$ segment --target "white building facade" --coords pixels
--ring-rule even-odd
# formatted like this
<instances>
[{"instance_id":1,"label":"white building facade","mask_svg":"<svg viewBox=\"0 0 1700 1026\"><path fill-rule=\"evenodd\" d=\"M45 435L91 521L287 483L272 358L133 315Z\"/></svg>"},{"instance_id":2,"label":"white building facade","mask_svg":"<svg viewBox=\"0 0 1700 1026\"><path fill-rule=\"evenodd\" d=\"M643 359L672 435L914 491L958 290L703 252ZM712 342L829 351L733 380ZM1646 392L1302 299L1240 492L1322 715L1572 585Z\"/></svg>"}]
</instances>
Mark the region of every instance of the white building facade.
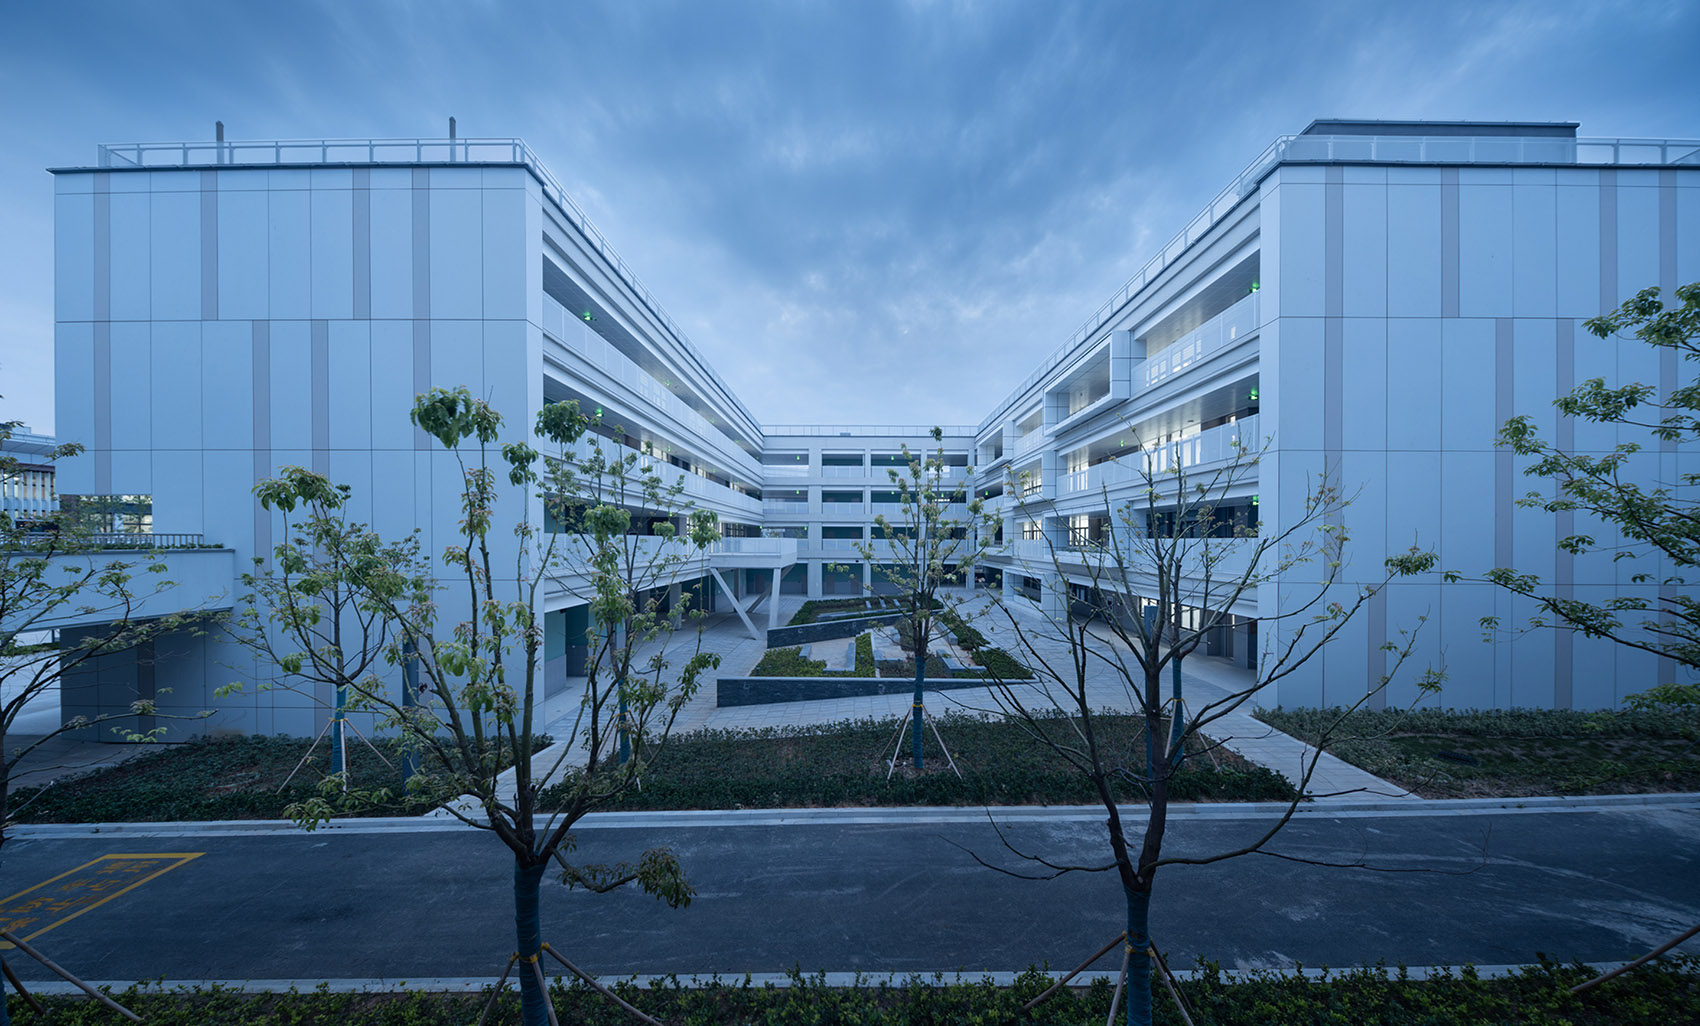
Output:
<instances>
[{"instance_id":1,"label":"white building facade","mask_svg":"<svg viewBox=\"0 0 1700 1026\"><path fill-rule=\"evenodd\" d=\"M886 471L902 448L933 449L924 426L761 426L525 146L516 140L363 141L102 146L97 166L56 171L57 436L88 447L57 472L61 494L149 497L154 531L199 536L242 567L274 545L282 527L253 501L251 483L295 463L352 486L356 515L391 537L418 528L430 552L449 542L458 518L458 469L407 420L414 395L430 387L464 385L493 403L522 434L545 402L577 398L685 485L688 498L719 516L728 541L681 582L734 607L756 633L773 608L772 592L855 594L879 579L855 549L894 500ZM1590 376L1675 385L1677 364L1637 344L1599 343L1580 326L1644 287L1700 280L1700 156L1694 143L1576 140L1575 126L1320 122L1271 146L1148 266L977 426L946 428L947 463L1002 517L1004 588L1063 603L1071 581L1034 557L1034 542L1063 540L1132 489L1127 438L1176 444L1189 467L1226 459L1235 439L1270 446L1255 475L1224 500L1252 522L1280 524L1324 470L1359 495L1348 512L1355 582L1376 579L1384 556L1419 544L1466 574L1516 565L1583 599L1634 589L1625 564L1556 552L1555 540L1579 529L1513 503L1531 484L1493 440L1499 423L1526 412L1563 445L1607 449L1617 434L1555 422L1550 400ZM1421 580L1392 585L1306 675L1284 682L1274 701L1296 706L1348 702L1383 671L1382 643L1426 616L1418 658L1447 666L1446 705L1604 708L1674 672L1654 658L1549 632L1483 643L1479 618L1525 619L1528 612L1492 587ZM227 640L187 638L148 667L170 708L217 708L217 728L311 734L324 706L282 690L214 703L212 689L265 672ZM588 619L568 588L548 598L552 680L565 682ZM1252 623L1286 601L1274 583L1233 611L1241 625L1217 649L1245 661L1260 643ZM501 515L543 525L541 503L513 493ZM1672 479L1688 458L1674 450L1658 455Z\"/></svg>"}]
</instances>

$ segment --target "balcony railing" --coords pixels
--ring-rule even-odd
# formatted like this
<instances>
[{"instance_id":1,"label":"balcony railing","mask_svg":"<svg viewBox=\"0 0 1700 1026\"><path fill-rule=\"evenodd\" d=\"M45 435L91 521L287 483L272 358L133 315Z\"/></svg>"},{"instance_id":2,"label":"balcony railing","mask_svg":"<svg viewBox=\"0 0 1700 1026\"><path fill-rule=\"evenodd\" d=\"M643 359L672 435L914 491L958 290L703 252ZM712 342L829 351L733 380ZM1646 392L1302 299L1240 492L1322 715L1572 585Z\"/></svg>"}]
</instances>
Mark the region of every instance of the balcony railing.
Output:
<instances>
[{"instance_id":1,"label":"balcony railing","mask_svg":"<svg viewBox=\"0 0 1700 1026\"><path fill-rule=\"evenodd\" d=\"M89 546L104 549L216 548L220 546L208 544L201 533L154 533L98 532L84 535L66 535L60 540L63 545L78 547ZM25 542L31 545L45 545L60 537L52 532L25 534Z\"/></svg>"},{"instance_id":2,"label":"balcony railing","mask_svg":"<svg viewBox=\"0 0 1700 1026\"><path fill-rule=\"evenodd\" d=\"M1700 164L1700 140L1480 137L1353 136L1286 136L1279 137L1257 156L1119 290L1101 306L1008 395L976 429L977 434L1004 416L1007 409L1066 360L1163 272L1253 192L1266 174L1282 161L1348 160L1448 164L1487 163L1491 164L1546 163L1662 166Z\"/></svg>"},{"instance_id":3,"label":"balcony railing","mask_svg":"<svg viewBox=\"0 0 1700 1026\"><path fill-rule=\"evenodd\" d=\"M573 317L552 297L543 296L543 330L569 349L580 352L586 360L625 386L644 402L662 411L714 448L714 454L753 479L764 469L723 430L693 409L677 395L600 336Z\"/></svg>"},{"instance_id":4,"label":"balcony railing","mask_svg":"<svg viewBox=\"0 0 1700 1026\"><path fill-rule=\"evenodd\" d=\"M865 466L849 466L827 465L822 467L820 473L823 478L837 478L858 479L868 477L868 472Z\"/></svg>"},{"instance_id":5,"label":"balcony railing","mask_svg":"<svg viewBox=\"0 0 1700 1026\"><path fill-rule=\"evenodd\" d=\"M1231 423L1211 428L1175 442L1155 443L1143 450L1135 450L1117 459L1064 475L1060 487L1062 494L1090 493L1125 483L1144 483L1147 474L1158 476L1179 465L1183 470L1233 459L1243 451L1254 456L1263 446L1259 416L1253 415Z\"/></svg>"},{"instance_id":6,"label":"balcony railing","mask_svg":"<svg viewBox=\"0 0 1700 1026\"><path fill-rule=\"evenodd\" d=\"M764 479L781 478L807 478L810 473L810 465L806 462L799 462L795 463L771 464L761 464L761 472Z\"/></svg>"},{"instance_id":7,"label":"balcony railing","mask_svg":"<svg viewBox=\"0 0 1700 1026\"><path fill-rule=\"evenodd\" d=\"M805 501L762 500L762 510L767 513L809 513L809 503Z\"/></svg>"},{"instance_id":8,"label":"balcony railing","mask_svg":"<svg viewBox=\"0 0 1700 1026\"><path fill-rule=\"evenodd\" d=\"M1145 387L1150 387L1200 362L1255 332L1260 324L1260 294L1253 291L1202 325L1171 343L1145 361Z\"/></svg>"}]
</instances>

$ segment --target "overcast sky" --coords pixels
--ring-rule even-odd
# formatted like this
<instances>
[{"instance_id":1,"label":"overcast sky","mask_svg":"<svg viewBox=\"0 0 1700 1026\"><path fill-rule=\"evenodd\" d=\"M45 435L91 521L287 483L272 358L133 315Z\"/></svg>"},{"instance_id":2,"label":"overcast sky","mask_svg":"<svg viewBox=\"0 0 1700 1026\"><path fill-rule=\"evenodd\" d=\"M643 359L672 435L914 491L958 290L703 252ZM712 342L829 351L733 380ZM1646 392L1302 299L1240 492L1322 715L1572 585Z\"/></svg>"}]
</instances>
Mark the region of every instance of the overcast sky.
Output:
<instances>
[{"instance_id":1,"label":"overcast sky","mask_svg":"<svg viewBox=\"0 0 1700 1026\"><path fill-rule=\"evenodd\" d=\"M82 3L57 0L0 7L0 97L6 151L0 169L0 415L52 428L52 182L43 167L92 164L97 142L209 139L219 118L232 139L443 136L452 113L462 135L524 137L762 422L975 423L1277 135L1297 132L1315 117L1581 121L1583 135L1700 137L1700 3L1419 3L877 3L568 2Z\"/></svg>"}]
</instances>

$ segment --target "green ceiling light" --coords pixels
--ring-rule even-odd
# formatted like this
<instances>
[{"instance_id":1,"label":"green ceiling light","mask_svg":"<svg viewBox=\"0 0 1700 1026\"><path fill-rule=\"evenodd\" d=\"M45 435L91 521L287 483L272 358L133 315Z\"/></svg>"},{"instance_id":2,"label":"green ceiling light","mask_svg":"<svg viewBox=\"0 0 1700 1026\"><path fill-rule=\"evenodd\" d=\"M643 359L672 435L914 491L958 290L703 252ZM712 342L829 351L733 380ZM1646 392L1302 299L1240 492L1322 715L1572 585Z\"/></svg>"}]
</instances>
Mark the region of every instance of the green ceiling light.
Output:
<instances>
[{"instance_id":1,"label":"green ceiling light","mask_svg":"<svg viewBox=\"0 0 1700 1026\"><path fill-rule=\"evenodd\" d=\"M590 322L594 320L593 312L586 310L588 311L583 312L582 317L586 322Z\"/></svg>"},{"instance_id":2,"label":"green ceiling light","mask_svg":"<svg viewBox=\"0 0 1700 1026\"><path fill-rule=\"evenodd\" d=\"M599 418L603 416L603 408L599 406L595 410L595 415Z\"/></svg>"},{"instance_id":3,"label":"green ceiling light","mask_svg":"<svg viewBox=\"0 0 1700 1026\"><path fill-rule=\"evenodd\" d=\"M1259 505L1259 496L1255 493L1251 498L1251 504L1254 508Z\"/></svg>"},{"instance_id":4,"label":"green ceiling light","mask_svg":"<svg viewBox=\"0 0 1700 1026\"><path fill-rule=\"evenodd\" d=\"M1259 401L1259 390L1256 388L1252 388L1249 392L1248 399L1252 401Z\"/></svg>"},{"instance_id":5,"label":"green ceiling light","mask_svg":"<svg viewBox=\"0 0 1700 1026\"><path fill-rule=\"evenodd\" d=\"M1260 285L1259 281L1253 281L1250 286L1249 292L1254 293L1259 292Z\"/></svg>"}]
</instances>

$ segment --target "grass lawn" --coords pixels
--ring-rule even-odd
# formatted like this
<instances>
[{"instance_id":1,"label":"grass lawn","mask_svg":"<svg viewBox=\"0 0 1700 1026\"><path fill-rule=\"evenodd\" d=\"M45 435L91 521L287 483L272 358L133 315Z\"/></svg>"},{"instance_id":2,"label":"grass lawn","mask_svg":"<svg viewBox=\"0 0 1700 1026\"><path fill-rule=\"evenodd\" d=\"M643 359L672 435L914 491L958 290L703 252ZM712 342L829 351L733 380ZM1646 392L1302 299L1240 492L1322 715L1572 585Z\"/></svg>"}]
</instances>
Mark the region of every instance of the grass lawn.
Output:
<instances>
[{"instance_id":1,"label":"grass lawn","mask_svg":"<svg viewBox=\"0 0 1700 1026\"><path fill-rule=\"evenodd\" d=\"M1343 759L1427 797L1495 797L1700 791L1700 714L1669 712L1585 712L1554 710L1466 712L1394 711L1356 713L1336 732L1340 738L1328 749ZM1339 711L1300 709L1259 712L1259 718L1287 733L1311 742Z\"/></svg>"},{"instance_id":2,"label":"grass lawn","mask_svg":"<svg viewBox=\"0 0 1700 1026\"><path fill-rule=\"evenodd\" d=\"M678 809L1007 804L1082 804L1096 800L1089 786L1055 757L1048 757L1013 726L960 716L944 716L937 723L966 779L961 781L947 767L932 733L925 738L927 767L920 775L901 763L888 783L881 752L890 748L895 722L865 721L811 728L700 732L675 736L638 791L630 792L616 808ZM13 793L12 811L16 822L98 822L285 818L285 807L310 796L326 770L325 745L281 794L278 787L307 749L307 739L245 736L174 745L40 792L24 788ZM1279 800L1291 794L1285 779L1223 750L1201 755L1171 782L1177 801ZM349 746L356 785L399 784L399 771L390 771L368 748ZM1138 723L1125 716L1099 719L1104 735L1136 764L1141 757L1134 749ZM364 814L401 815L420 812L397 805ZM1127 783L1118 788L1127 801L1138 801L1138 789Z\"/></svg>"},{"instance_id":3,"label":"grass lawn","mask_svg":"<svg viewBox=\"0 0 1700 1026\"><path fill-rule=\"evenodd\" d=\"M1088 781L1011 724L948 714L936 722L963 776L961 780L948 768L936 738L929 730L924 743L925 769L918 775L902 761L889 781L882 753L890 753L896 721L867 720L819 727L695 732L674 737L638 791L627 792L619 809L687 809L957 805L1092 804L1097 798ZM1285 778L1219 749L1191 760L1171 782L1171 794L1180 801L1248 801L1285 799L1293 793ZM1096 719L1106 749L1122 753L1128 765L1143 769L1142 722L1126 716L1103 716ZM1114 785L1121 800L1141 801L1138 786L1123 780Z\"/></svg>"}]
</instances>

